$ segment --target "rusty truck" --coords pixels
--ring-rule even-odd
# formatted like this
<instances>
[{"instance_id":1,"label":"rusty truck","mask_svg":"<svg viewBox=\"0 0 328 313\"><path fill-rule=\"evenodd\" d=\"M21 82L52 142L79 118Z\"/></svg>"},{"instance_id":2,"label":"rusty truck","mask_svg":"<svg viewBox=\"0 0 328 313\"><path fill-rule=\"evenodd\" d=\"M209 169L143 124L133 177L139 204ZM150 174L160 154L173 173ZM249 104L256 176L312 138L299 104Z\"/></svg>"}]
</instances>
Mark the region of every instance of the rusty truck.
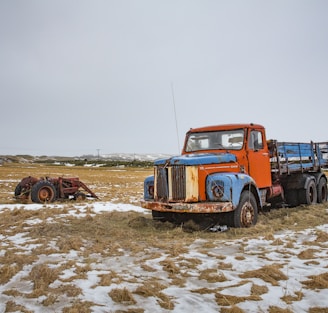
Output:
<instances>
[{"instance_id":1,"label":"rusty truck","mask_svg":"<svg viewBox=\"0 0 328 313\"><path fill-rule=\"evenodd\" d=\"M226 225L230 227L249 227L256 224L259 211L266 208L286 206L295 207L303 204L308 205L327 202L327 178L324 170L328 167L328 142L309 143L291 142L280 142L276 140L267 140L265 130L261 124L232 124L204 127L191 129L187 132L181 155L165 159L159 159L154 162L154 174L146 178L144 182L144 196L141 202L141 206L152 211L153 219L181 223L189 219L193 219L197 222L206 218L216 225Z\"/></svg>"}]
</instances>

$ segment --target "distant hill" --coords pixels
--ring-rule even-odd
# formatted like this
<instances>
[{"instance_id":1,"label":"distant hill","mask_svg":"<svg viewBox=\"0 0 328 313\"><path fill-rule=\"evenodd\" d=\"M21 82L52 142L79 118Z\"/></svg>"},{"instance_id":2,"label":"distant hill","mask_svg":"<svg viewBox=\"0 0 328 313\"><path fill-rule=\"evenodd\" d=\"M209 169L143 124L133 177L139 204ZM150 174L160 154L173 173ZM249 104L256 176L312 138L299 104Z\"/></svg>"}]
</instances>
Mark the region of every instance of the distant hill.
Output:
<instances>
[{"instance_id":1,"label":"distant hill","mask_svg":"<svg viewBox=\"0 0 328 313\"><path fill-rule=\"evenodd\" d=\"M152 162L157 159L164 158L168 158L172 156L168 154L147 154L125 153L115 153L111 154L105 154L97 156L93 155L85 155L72 157L60 156L42 156L20 155L0 155L0 164L7 163L66 163L70 162L79 165L88 162L88 163L92 162L109 164L112 163L146 163L148 164Z\"/></svg>"},{"instance_id":2,"label":"distant hill","mask_svg":"<svg viewBox=\"0 0 328 313\"><path fill-rule=\"evenodd\" d=\"M116 153L112 154L109 154L101 155L101 159L108 160L118 160L135 161L133 160L142 161L153 161L157 159L164 158L168 158L172 156L173 155L165 154L148 154L122 153Z\"/></svg>"}]
</instances>

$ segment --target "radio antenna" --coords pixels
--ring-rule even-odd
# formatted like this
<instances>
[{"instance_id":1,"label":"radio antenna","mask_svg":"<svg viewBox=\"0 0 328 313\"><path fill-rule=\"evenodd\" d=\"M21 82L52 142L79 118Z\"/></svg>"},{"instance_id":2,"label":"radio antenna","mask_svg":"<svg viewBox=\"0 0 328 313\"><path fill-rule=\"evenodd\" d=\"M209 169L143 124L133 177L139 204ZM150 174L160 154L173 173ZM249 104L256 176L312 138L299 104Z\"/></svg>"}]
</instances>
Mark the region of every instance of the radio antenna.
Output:
<instances>
[{"instance_id":1,"label":"radio antenna","mask_svg":"<svg viewBox=\"0 0 328 313\"><path fill-rule=\"evenodd\" d=\"M180 153L180 149L179 136L178 126L176 110L175 98L174 93L174 89L172 81L171 83L171 88L173 103L174 108L174 112L176 128L177 139L178 149L178 153Z\"/></svg>"}]
</instances>

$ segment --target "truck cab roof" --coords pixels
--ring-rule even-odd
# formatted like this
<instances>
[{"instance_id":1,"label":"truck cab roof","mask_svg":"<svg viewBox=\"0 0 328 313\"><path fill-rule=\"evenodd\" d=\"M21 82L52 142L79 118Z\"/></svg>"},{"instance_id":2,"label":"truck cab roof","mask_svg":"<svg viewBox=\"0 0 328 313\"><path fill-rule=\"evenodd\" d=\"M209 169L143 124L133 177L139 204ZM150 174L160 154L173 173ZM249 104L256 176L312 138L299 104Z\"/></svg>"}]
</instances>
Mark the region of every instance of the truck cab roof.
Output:
<instances>
[{"instance_id":1,"label":"truck cab roof","mask_svg":"<svg viewBox=\"0 0 328 313\"><path fill-rule=\"evenodd\" d=\"M204 132L221 130L240 129L245 128L264 129L264 126L263 126L259 124L249 123L250 124L243 123L239 123L241 124L225 124L208 126L196 128L191 128L188 132L188 133L193 132Z\"/></svg>"}]
</instances>

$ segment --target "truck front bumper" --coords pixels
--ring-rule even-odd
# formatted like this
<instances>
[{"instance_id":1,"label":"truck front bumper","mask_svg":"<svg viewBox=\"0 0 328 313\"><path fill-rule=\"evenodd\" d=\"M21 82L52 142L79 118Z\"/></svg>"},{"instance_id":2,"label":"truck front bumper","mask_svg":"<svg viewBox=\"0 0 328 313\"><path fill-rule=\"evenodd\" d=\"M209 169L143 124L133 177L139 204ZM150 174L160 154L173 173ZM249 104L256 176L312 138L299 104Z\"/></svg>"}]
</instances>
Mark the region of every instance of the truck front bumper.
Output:
<instances>
[{"instance_id":1,"label":"truck front bumper","mask_svg":"<svg viewBox=\"0 0 328 313\"><path fill-rule=\"evenodd\" d=\"M163 212L189 213L216 213L229 212L235 210L231 202L208 202L186 203L182 203L174 202L176 203L165 202L161 202L141 200L141 207L146 209Z\"/></svg>"}]
</instances>

